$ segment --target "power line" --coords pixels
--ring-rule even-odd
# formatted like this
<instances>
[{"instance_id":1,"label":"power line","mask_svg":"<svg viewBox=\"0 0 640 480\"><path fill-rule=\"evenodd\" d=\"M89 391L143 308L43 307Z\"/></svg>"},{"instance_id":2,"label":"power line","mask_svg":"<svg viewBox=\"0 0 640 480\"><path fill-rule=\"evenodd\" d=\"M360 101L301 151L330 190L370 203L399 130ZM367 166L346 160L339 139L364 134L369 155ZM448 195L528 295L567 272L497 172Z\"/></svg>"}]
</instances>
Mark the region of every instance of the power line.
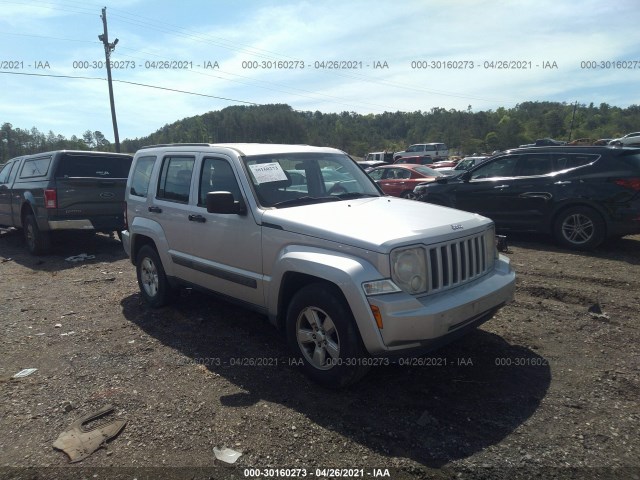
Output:
<instances>
[{"instance_id":1,"label":"power line","mask_svg":"<svg viewBox=\"0 0 640 480\"><path fill-rule=\"evenodd\" d=\"M122 10L114 9L113 17L117 17L124 23L167 33L184 38L190 38L198 42L207 43L230 50L255 56L261 58L285 58L292 59L293 57L276 52L257 48L241 43L233 43L222 38L200 33L192 33L187 29L165 22L147 17L141 20L139 15L134 15ZM376 85L388 86L394 88L447 97L491 103L517 104L515 100L492 99L455 92L425 88L408 84L375 79L370 76L356 73L346 73L333 70L327 72L334 76L353 79ZM83 14L89 14L81 10L86 10L86 4L78 2L56 4L41 0L37 3L44 5L53 5L60 10ZM25 5L34 5L15 1L9 3ZM368 104L392 110L392 108L380 105ZM66 10L58 5L66 6L75 10ZM314 95L324 95L319 93L308 92ZM367 103L357 102L361 105L367 105ZM244 76L228 73L232 75L242 77ZM241 49L235 45L243 45Z\"/></svg>"},{"instance_id":2,"label":"power line","mask_svg":"<svg viewBox=\"0 0 640 480\"><path fill-rule=\"evenodd\" d=\"M262 105L258 103L223 97L176 89L141 83L115 79L112 81L116 82L151 88L198 96L223 100L252 105ZM107 79L99 77L91 77L64 75L42 74L6 71L0 71L0 74L19 75L27 76L46 77L58 78L77 79L92 80L107 81Z\"/></svg>"},{"instance_id":3,"label":"power line","mask_svg":"<svg viewBox=\"0 0 640 480\"><path fill-rule=\"evenodd\" d=\"M157 89L192 95L224 100L253 105L262 105L254 102L245 101L212 95L186 91L182 90L165 87L156 86L142 83L128 81L115 79L114 82L116 82L134 85Z\"/></svg>"},{"instance_id":4,"label":"power line","mask_svg":"<svg viewBox=\"0 0 640 480\"><path fill-rule=\"evenodd\" d=\"M0 35L8 35L26 37L36 38L40 38L50 40L56 40L72 42L80 43L97 44L101 42L85 40L73 39L41 35L14 33L0 31Z\"/></svg>"}]
</instances>

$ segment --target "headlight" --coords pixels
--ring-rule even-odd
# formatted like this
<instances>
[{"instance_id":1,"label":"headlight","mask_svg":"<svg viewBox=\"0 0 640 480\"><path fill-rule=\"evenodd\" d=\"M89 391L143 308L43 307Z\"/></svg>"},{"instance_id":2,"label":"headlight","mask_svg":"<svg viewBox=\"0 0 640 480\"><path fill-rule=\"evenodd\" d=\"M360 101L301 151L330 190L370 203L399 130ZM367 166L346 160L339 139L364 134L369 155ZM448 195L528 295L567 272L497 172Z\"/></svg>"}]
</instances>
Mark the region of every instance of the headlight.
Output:
<instances>
[{"instance_id":1,"label":"headlight","mask_svg":"<svg viewBox=\"0 0 640 480\"><path fill-rule=\"evenodd\" d=\"M418 294L426 291L427 287L426 262L424 249L419 247L393 251L391 254L391 259L392 279L401 289L411 294Z\"/></svg>"},{"instance_id":2,"label":"headlight","mask_svg":"<svg viewBox=\"0 0 640 480\"><path fill-rule=\"evenodd\" d=\"M496 239L495 228L493 225L490 229L486 230L484 234L485 254L485 260L487 268L489 270L498 258L498 253Z\"/></svg>"}]
</instances>

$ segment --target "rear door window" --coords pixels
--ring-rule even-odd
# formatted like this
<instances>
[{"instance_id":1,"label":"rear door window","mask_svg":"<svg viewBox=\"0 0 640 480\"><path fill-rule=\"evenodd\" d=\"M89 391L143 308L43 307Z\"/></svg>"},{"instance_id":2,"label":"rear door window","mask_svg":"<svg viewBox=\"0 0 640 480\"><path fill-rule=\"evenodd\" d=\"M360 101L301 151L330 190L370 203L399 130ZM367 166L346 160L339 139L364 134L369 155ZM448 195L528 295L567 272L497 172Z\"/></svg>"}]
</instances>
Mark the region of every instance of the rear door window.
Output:
<instances>
[{"instance_id":1,"label":"rear door window","mask_svg":"<svg viewBox=\"0 0 640 480\"><path fill-rule=\"evenodd\" d=\"M192 176L195 161L195 157L175 156L169 156L164 158L158 186L157 198L172 201L184 203L188 203Z\"/></svg>"},{"instance_id":2,"label":"rear door window","mask_svg":"<svg viewBox=\"0 0 640 480\"><path fill-rule=\"evenodd\" d=\"M546 154L527 154L521 155L517 165L516 174L518 176L537 176L549 174L553 171L553 166L551 156L545 153Z\"/></svg>"},{"instance_id":3,"label":"rear door window","mask_svg":"<svg viewBox=\"0 0 640 480\"><path fill-rule=\"evenodd\" d=\"M130 170L132 157L108 155L66 154L61 157L56 170L55 178L116 178L120 179L127 178Z\"/></svg>"}]
</instances>

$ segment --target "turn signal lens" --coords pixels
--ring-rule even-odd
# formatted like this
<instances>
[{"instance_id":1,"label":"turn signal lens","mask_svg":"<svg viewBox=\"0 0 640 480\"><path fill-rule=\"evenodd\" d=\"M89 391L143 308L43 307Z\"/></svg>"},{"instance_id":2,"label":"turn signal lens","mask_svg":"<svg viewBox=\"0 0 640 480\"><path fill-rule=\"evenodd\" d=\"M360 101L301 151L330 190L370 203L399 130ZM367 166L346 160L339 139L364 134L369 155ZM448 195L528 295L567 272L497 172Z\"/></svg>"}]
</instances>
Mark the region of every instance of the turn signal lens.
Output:
<instances>
[{"instance_id":1,"label":"turn signal lens","mask_svg":"<svg viewBox=\"0 0 640 480\"><path fill-rule=\"evenodd\" d=\"M374 305L370 305L371 310L374 317L376 321L377 326L381 331L383 328L383 322L381 313L378 307Z\"/></svg>"}]
</instances>

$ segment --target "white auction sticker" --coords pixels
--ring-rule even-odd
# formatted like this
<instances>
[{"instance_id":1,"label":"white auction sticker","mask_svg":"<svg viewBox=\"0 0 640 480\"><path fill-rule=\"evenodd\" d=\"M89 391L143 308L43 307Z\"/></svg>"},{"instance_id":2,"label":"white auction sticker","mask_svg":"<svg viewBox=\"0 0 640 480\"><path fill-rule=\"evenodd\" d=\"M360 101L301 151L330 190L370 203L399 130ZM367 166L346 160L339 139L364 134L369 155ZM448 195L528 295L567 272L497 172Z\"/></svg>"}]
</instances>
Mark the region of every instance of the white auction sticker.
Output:
<instances>
[{"instance_id":1,"label":"white auction sticker","mask_svg":"<svg viewBox=\"0 0 640 480\"><path fill-rule=\"evenodd\" d=\"M256 164L248 165L258 184L287 180L287 176L279 163L275 162L270 163Z\"/></svg>"}]
</instances>

